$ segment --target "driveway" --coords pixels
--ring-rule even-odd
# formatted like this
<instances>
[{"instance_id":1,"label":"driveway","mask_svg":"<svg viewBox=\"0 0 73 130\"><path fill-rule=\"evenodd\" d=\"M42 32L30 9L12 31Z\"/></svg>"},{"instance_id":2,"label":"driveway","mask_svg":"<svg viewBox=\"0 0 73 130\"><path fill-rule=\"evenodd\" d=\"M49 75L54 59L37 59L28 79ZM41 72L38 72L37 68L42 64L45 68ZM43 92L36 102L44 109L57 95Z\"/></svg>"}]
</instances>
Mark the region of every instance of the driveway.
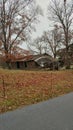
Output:
<instances>
[{"instance_id":1,"label":"driveway","mask_svg":"<svg viewBox=\"0 0 73 130\"><path fill-rule=\"evenodd\" d=\"M35 105L28 106L21 109L16 110L14 111L5 113L0 115L0 130L73 130L73 93L72 93L52 99L48 101L42 102Z\"/></svg>"}]
</instances>

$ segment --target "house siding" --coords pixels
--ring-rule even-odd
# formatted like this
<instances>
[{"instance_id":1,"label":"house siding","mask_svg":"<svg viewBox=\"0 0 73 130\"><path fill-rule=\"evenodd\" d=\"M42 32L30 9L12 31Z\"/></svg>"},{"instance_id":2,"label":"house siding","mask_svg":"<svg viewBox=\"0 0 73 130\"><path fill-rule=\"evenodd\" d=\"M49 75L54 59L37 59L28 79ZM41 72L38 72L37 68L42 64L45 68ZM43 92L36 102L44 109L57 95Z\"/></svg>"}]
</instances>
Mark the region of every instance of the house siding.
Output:
<instances>
[{"instance_id":1,"label":"house siding","mask_svg":"<svg viewBox=\"0 0 73 130\"><path fill-rule=\"evenodd\" d=\"M37 66L35 62L36 61L20 61L22 62L18 61L16 62L12 62L11 65L13 69L30 69L38 67Z\"/></svg>"}]
</instances>

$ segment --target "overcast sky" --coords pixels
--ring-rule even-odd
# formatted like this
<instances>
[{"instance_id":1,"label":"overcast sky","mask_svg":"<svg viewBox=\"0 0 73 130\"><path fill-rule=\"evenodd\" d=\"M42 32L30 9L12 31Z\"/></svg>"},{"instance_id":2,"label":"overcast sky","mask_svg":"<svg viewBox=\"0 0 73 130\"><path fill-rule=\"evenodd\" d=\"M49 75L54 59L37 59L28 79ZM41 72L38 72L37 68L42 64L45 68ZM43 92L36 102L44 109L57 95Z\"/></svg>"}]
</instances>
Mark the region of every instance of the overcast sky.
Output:
<instances>
[{"instance_id":1,"label":"overcast sky","mask_svg":"<svg viewBox=\"0 0 73 130\"><path fill-rule=\"evenodd\" d=\"M48 1L50 0L36 0L36 2L39 6L40 4L40 6L43 11L43 16L40 16L39 20L41 21L37 23L39 24L36 24L35 29L36 27L36 32L32 32L32 39L34 39L41 36L43 33L45 31L49 29L50 23L47 18L47 10L49 2ZM22 45L23 48L27 49L27 45L22 44L24 45Z\"/></svg>"},{"instance_id":2,"label":"overcast sky","mask_svg":"<svg viewBox=\"0 0 73 130\"><path fill-rule=\"evenodd\" d=\"M43 32L44 31L48 29L49 28L49 24L50 24L47 18L47 13L48 1L50 0L36 0L37 4L40 5L43 11L44 16L40 16L40 21L36 26L36 31L37 32L33 33L33 37L36 38L37 36L41 36Z\"/></svg>"}]
</instances>

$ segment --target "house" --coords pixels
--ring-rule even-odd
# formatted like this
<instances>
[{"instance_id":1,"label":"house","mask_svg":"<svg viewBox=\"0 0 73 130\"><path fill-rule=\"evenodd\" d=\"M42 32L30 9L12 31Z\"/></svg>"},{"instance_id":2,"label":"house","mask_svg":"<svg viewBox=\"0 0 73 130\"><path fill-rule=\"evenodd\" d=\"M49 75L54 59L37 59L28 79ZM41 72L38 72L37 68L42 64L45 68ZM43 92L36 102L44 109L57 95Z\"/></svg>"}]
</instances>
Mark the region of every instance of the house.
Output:
<instances>
[{"instance_id":1,"label":"house","mask_svg":"<svg viewBox=\"0 0 73 130\"><path fill-rule=\"evenodd\" d=\"M22 49L23 48L18 47L16 49L15 47L10 55L9 60L9 62L10 68L15 69L33 69L44 68L48 68L53 69L53 65L54 65L56 69L57 67L56 63L52 57L52 56L49 55L45 53L45 54L32 55L30 52L30 51ZM2 56L1 56L0 60L1 64L2 67L7 68L8 68L5 60L3 59L6 57ZM55 62L55 66L54 64Z\"/></svg>"},{"instance_id":2,"label":"house","mask_svg":"<svg viewBox=\"0 0 73 130\"><path fill-rule=\"evenodd\" d=\"M35 67L35 62L34 64L33 56L31 55L22 57L18 58L15 58L15 59L11 61L11 67L14 69L28 69L34 67Z\"/></svg>"},{"instance_id":3,"label":"house","mask_svg":"<svg viewBox=\"0 0 73 130\"><path fill-rule=\"evenodd\" d=\"M46 54L41 54L39 55L30 55L23 57L19 58L15 58L15 59L11 61L11 65L13 69L29 69L42 68L48 68L49 67L50 68L51 63L52 65L53 59L50 55Z\"/></svg>"}]
</instances>

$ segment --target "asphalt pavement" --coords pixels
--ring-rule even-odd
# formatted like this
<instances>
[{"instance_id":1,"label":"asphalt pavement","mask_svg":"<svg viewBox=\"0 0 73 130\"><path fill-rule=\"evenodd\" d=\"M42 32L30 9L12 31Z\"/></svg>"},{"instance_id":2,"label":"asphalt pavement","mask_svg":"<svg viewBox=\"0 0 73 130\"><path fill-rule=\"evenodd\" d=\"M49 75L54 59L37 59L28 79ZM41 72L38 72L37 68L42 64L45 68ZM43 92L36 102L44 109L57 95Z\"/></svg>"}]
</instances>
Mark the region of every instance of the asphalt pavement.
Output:
<instances>
[{"instance_id":1,"label":"asphalt pavement","mask_svg":"<svg viewBox=\"0 0 73 130\"><path fill-rule=\"evenodd\" d=\"M56 98L43 102L34 105L23 107L25 108L15 110L15 111L8 112L3 114L0 114L0 130L73 130L73 93L69 93L71 94L68 94L61 96L57 98Z\"/></svg>"}]
</instances>

